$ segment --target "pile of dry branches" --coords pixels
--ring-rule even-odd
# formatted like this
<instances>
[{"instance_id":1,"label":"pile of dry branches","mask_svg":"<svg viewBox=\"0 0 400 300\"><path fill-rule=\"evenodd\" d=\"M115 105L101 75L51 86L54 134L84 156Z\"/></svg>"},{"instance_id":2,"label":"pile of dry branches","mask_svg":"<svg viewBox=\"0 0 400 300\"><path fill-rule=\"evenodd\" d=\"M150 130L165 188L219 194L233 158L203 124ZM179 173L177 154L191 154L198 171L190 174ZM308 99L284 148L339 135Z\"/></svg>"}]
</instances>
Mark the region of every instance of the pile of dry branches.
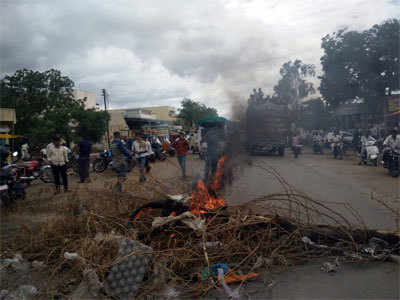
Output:
<instances>
[{"instance_id":1,"label":"pile of dry branches","mask_svg":"<svg viewBox=\"0 0 400 300\"><path fill-rule=\"evenodd\" d=\"M133 229L128 229L129 216L137 208L150 200L124 194L116 195L106 190L99 192L92 191L83 199L73 195L67 202L58 216L48 220L37 229L26 227L14 237L13 241L3 246L11 253L21 253L28 261L40 260L45 262L51 277L63 278L57 286L49 286L48 291L42 291L45 295L63 294L67 295L74 288L65 286L66 278L82 279L82 270L88 267L96 271L100 280L104 280L108 270L116 261L118 243L111 239L99 240L95 238L98 233L121 235L139 241L153 248L153 259L146 278L139 292L142 297L157 292L153 272L163 273L163 284L173 284L182 288L186 293L203 295L211 288L218 286L215 276L206 276L203 270L209 270L216 263L226 263L232 270L245 274L251 272L260 267L286 266L307 258L336 255L343 255L349 259L362 252L362 248L372 236L379 237L392 244L398 242L398 237L364 229L359 231L344 217L324 204L296 192L273 169L261 167L268 173L272 174L281 182L285 192L263 197L238 206L233 206L202 216L206 222L206 228L200 232L195 232L179 222L153 230L151 225L153 218L161 215L157 210L140 218ZM72 261L64 258L64 252L76 252L81 259ZM317 245L324 245L324 247L314 247L304 242L304 237L308 237ZM314 222L324 220L325 225L318 225Z\"/></svg>"}]
</instances>

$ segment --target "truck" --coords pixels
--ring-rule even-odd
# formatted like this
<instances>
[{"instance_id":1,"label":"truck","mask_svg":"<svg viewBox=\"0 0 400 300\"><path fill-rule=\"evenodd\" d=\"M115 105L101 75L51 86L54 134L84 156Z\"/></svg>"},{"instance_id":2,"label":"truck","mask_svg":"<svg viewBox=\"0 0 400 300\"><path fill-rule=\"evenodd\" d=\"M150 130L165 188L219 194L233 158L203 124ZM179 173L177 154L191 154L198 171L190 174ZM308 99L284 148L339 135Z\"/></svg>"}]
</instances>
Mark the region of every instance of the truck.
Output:
<instances>
[{"instance_id":1,"label":"truck","mask_svg":"<svg viewBox=\"0 0 400 300\"><path fill-rule=\"evenodd\" d=\"M248 152L252 155L270 155L275 154L283 157L285 153L285 148L288 142L288 137L290 130L290 115L288 106L284 104L278 104L267 101L249 102L247 110L247 146Z\"/></svg>"}]
</instances>

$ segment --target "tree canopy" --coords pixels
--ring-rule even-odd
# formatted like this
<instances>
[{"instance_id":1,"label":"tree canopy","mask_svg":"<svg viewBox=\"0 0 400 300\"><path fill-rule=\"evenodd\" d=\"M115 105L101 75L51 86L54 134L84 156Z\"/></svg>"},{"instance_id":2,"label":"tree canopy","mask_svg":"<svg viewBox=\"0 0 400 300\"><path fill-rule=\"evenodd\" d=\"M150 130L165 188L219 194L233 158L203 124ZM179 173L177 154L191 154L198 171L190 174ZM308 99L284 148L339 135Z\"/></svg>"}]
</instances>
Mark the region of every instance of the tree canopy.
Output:
<instances>
[{"instance_id":1,"label":"tree canopy","mask_svg":"<svg viewBox=\"0 0 400 300\"><path fill-rule=\"evenodd\" d=\"M389 95L394 91L400 88L400 80L399 76L400 64L400 42L399 40L400 24L398 19L390 19L379 25L375 25L371 28L362 32L342 30L326 36L322 39L322 47L324 54L321 58L323 73L321 77L320 91L323 97L330 105L335 106L341 103L347 103L359 98L370 104L375 105L382 96Z\"/></svg>"},{"instance_id":2,"label":"tree canopy","mask_svg":"<svg viewBox=\"0 0 400 300\"><path fill-rule=\"evenodd\" d=\"M57 134L69 141L75 137L74 132L76 126L76 133L83 134L83 130L89 130L88 134L93 141L98 141L105 131L104 126L101 124L109 119L108 113L85 109L84 105L85 99L75 99L72 94L74 85L74 82L66 76L62 76L61 72L53 69L42 72L24 69L16 71L13 75L8 75L0 80L0 95L1 106L5 108L15 108L17 120L15 127L15 133L27 137L31 142L40 144L48 142L51 136Z\"/></svg>"},{"instance_id":3,"label":"tree canopy","mask_svg":"<svg viewBox=\"0 0 400 300\"><path fill-rule=\"evenodd\" d=\"M306 97L311 94L316 93L312 83L306 80L310 77L315 77L315 66L311 64L305 64L300 60L296 59L294 62L290 61L283 64L280 70L281 79L279 80L278 84L274 86L274 97L278 98L281 102L286 103L291 105L296 104L300 100Z\"/></svg>"},{"instance_id":4,"label":"tree canopy","mask_svg":"<svg viewBox=\"0 0 400 300\"><path fill-rule=\"evenodd\" d=\"M178 117L184 121L184 125L189 127L193 125L198 125L200 120L206 117L211 116L218 116L217 110L215 108L207 107L206 105L199 102L184 98L181 102L181 108L179 109L179 113Z\"/></svg>"}]
</instances>

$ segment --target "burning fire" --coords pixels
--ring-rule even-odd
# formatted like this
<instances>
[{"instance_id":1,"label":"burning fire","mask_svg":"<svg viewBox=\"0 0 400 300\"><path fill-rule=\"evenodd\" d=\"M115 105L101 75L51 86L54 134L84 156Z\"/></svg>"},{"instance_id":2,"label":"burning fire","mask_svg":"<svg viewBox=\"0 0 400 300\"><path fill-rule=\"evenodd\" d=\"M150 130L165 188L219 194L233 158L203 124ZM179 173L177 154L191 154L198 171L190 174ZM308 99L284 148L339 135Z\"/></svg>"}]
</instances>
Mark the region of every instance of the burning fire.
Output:
<instances>
[{"instance_id":1,"label":"burning fire","mask_svg":"<svg viewBox=\"0 0 400 300\"><path fill-rule=\"evenodd\" d=\"M195 189L192 193L192 198L190 204L192 214L198 216L201 214L207 213L207 211L214 210L226 206L225 200L216 196L215 197L209 193L209 189L207 188L205 184L202 180L198 180ZM222 156L218 162L217 169L212 182L209 187L214 192L221 187L222 181L223 167L226 160L226 156Z\"/></svg>"}]
</instances>

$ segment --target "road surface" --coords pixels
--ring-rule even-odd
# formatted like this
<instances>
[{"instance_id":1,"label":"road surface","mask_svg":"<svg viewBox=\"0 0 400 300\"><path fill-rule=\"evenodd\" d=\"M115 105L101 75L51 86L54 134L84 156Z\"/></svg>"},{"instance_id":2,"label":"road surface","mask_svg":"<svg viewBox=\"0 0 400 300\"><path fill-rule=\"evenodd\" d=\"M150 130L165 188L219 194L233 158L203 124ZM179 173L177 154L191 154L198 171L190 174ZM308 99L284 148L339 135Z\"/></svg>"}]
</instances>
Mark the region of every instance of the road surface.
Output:
<instances>
[{"instance_id":1,"label":"road surface","mask_svg":"<svg viewBox=\"0 0 400 300\"><path fill-rule=\"evenodd\" d=\"M247 158L243 158L244 162L241 167L236 173L233 185L227 188L225 196L228 203L241 203L264 195L282 192L283 188L276 179L260 167L267 168L271 167L278 171L283 178L298 191L326 204L330 207L341 213L355 223L357 219L342 205L333 203L347 202L358 212L367 226L374 229L398 230L393 214L377 202L374 198L383 199L389 202L394 207L399 208L400 178L393 178L388 175L388 171L382 167L364 166L359 166L357 159L353 156L348 156L343 160L334 160L331 155L316 155L309 153L302 154L297 160L288 152L286 157L256 156L246 163Z\"/></svg>"}]
</instances>

